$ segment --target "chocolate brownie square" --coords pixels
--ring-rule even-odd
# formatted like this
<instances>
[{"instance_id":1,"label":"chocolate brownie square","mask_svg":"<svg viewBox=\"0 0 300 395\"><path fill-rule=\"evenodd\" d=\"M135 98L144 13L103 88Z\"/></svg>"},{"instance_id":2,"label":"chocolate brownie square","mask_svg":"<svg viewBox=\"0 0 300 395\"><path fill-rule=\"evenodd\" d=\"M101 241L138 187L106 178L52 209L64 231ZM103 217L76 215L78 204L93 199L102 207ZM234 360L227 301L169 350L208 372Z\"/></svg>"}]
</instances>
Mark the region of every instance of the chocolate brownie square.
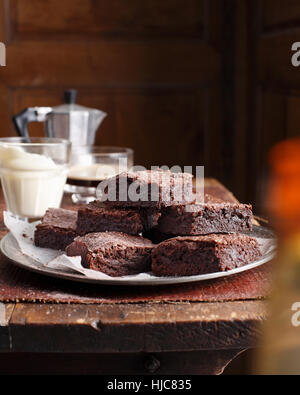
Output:
<instances>
[{"instance_id":1,"label":"chocolate brownie square","mask_svg":"<svg viewBox=\"0 0 300 395\"><path fill-rule=\"evenodd\" d=\"M78 234L84 234L94 232L114 231L127 233L129 234L136 235L157 225L160 212L154 208L126 208L110 207L98 201L94 201L83 207L78 209L77 228Z\"/></svg>"},{"instance_id":2,"label":"chocolate brownie square","mask_svg":"<svg viewBox=\"0 0 300 395\"><path fill-rule=\"evenodd\" d=\"M153 248L152 242L140 236L134 236L119 232L100 232L96 233L90 233L81 237L77 237L66 249L67 256L81 256L83 266L106 274L113 277L128 275L142 272L149 271L151 266L151 252Z\"/></svg>"},{"instance_id":3,"label":"chocolate brownie square","mask_svg":"<svg viewBox=\"0 0 300 395\"><path fill-rule=\"evenodd\" d=\"M243 266L258 259L261 255L260 249L257 241L255 238L240 234L211 234L202 236L180 236L169 239L159 244L153 249L152 256L152 273L158 276L187 276L226 271Z\"/></svg>"},{"instance_id":4,"label":"chocolate brownie square","mask_svg":"<svg viewBox=\"0 0 300 395\"><path fill-rule=\"evenodd\" d=\"M223 233L236 232L248 230L252 230L252 223L253 217L252 210L252 206L248 204L232 203L222 201L209 195L205 195L203 203L198 203L186 205L174 205L163 209L158 224L158 229L162 234L179 235L197 235L213 233Z\"/></svg>"},{"instance_id":5,"label":"chocolate brownie square","mask_svg":"<svg viewBox=\"0 0 300 395\"><path fill-rule=\"evenodd\" d=\"M124 172L107 180L102 186L99 192L99 200L112 206L131 207L156 207L167 206L184 202L190 202L194 200L192 181L193 177L190 173L175 173L174 172L159 169L155 170L149 170L133 172Z\"/></svg>"},{"instance_id":6,"label":"chocolate brownie square","mask_svg":"<svg viewBox=\"0 0 300 395\"><path fill-rule=\"evenodd\" d=\"M36 229L34 235L34 242L36 246L45 248L49 248L59 250L64 250L67 245L71 243L78 234L76 230L77 211L69 210L58 208L49 208L42 219L42 222L36 226Z\"/></svg>"}]
</instances>

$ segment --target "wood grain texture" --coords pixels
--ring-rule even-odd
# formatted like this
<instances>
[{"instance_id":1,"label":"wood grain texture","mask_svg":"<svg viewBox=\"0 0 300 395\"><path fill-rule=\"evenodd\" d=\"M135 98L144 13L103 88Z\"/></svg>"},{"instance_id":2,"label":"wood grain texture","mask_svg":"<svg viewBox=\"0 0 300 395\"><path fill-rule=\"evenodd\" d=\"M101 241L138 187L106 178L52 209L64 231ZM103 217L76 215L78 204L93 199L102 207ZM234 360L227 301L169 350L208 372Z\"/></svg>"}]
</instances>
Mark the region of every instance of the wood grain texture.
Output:
<instances>
[{"instance_id":1,"label":"wood grain texture","mask_svg":"<svg viewBox=\"0 0 300 395\"><path fill-rule=\"evenodd\" d=\"M289 137L299 136L297 110L297 99L300 87L299 69L292 66L291 60L292 54L291 47L294 42L299 41L299 2L291 0L284 2L279 0L269 1L254 0L250 2L245 0L236 1L237 7L236 23L238 27L235 44L235 67L237 71L235 81L236 88L235 99L236 128L235 133L237 137L234 142L240 145L240 153L237 149L235 182L237 186L241 181L244 185L244 194L240 198L248 197L258 213L267 214L267 209L264 204L268 173L268 153L274 144Z\"/></svg>"},{"instance_id":2,"label":"wood grain texture","mask_svg":"<svg viewBox=\"0 0 300 395\"><path fill-rule=\"evenodd\" d=\"M65 40L60 42L52 41L43 42L30 40L26 41L16 41L7 46L7 58L10 59L9 66L1 69L0 81L5 81L7 85L15 87L60 87L73 84L77 87L108 86L142 86L146 84L161 84L169 86L196 84L206 84L216 80L216 75L219 70L219 56L216 50L201 40L184 40L176 39L170 40L163 39L142 42L125 40L107 40L83 42L79 41L75 43ZM195 52L207 55L204 63L202 56L195 56Z\"/></svg>"},{"instance_id":3,"label":"wood grain texture","mask_svg":"<svg viewBox=\"0 0 300 395\"><path fill-rule=\"evenodd\" d=\"M138 0L99 0L95 1L91 0L48 0L44 2L37 0L31 0L29 5L27 0L11 0L11 8L16 11L13 22L16 33L45 33L49 34L54 33L66 34L64 33L84 34L91 33L100 35L104 33L130 33L134 34L147 33L153 35L164 33L180 33L191 34L200 32L204 17L203 13L203 0L146 0L142 1ZM55 15L55 18L49 19L49 15Z\"/></svg>"},{"instance_id":4,"label":"wood grain texture","mask_svg":"<svg viewBox=\"0 0 300 395\"><path fill-rule=\"evenodd\" d=\"M10 331L11 350L17 352L82 352L97 353L160 352L220 349L241 349L254 346L261 333L260 323L266 318L265 302L260 301L222 303L222 309L215 304L208 303L186 304L179 304L164 306L150 303L134 305L78 306L19 304L14 309L9 325Z\"/></svg>"},{"instance_id":5,"label":"wood grain texture","mask_svg":"<svg viewBox=\"0 0 300 395\"><path fill-rule=\"evenodd\" d=\"M92 303L96 304L154 302L161 303L186 302L218 302L236 300L263 299L270 293L271 267L268 265L232 276L210 281L177 285L168 285L157 287L146 286L140 287L122 287L100 286L93 284L78 283L65 280L53 279L18 268L8 262L1 255L0 268L1 277L0 282L0 300L7 302L21 301L28 302L72 303L87 304Z\"/></svg>"}]
</instances>

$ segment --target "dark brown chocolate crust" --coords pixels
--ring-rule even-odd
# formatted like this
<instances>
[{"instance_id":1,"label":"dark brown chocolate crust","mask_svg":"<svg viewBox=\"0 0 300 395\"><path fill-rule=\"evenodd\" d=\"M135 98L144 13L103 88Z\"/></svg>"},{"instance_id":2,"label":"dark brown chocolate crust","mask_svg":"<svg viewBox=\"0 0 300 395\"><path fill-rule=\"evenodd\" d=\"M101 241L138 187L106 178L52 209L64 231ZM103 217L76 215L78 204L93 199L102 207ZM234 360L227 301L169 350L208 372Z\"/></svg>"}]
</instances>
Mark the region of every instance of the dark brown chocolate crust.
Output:
<instances>
[{"instance_id":1,"label":"dark brown chocolate crust","mask_svg":"<svg viewBox=\"0 0 300 395\"><path fill-rule=\"evenodd\" d=\"M255 238L240 234L212 234L203 236L189 236L172 238L161 243L154 248L152 254L152 272L158 276L186 276L217 272L222 271L227 271L244 265L254 261L261 256L261 254L257 240Z\"/></svg>"},{"instance_id":2,"label":"dark brown chocolate crust","mask_svg":"<svg viewBox=\"0 0 300 395\"><path fill-rule=\"evenodd\" d=\"M109 231L122 232L134 235L136 235L157 225L160 212L154 208L126 208L126 209L114 207L108 207L103 203L96 201L89 203L86 207L79 208L77 222L77 232L82 235L88 233Z\"/></svg>"},{"instance_id":3,"label":"dark brown chocolate crust","mask_svg":"<svg viewBox=\"0 0 300 395\"><path fill-rule=\"evenodd\" d=\"M96 233L90 233L81 237L77 237L66 249L67 256L76 256L80 255L82 258L82 266L102 272L113 277L128 275L149 271L151 266L151 254L153 247L152 242L140 236L134 236L118 232L100 232Z\"/></svg>"},{"instance_id":4,"label":"dark brown chocolate crust","mask_svg":"<svg viewBox=\"0 0 300 395\"><path fill-rule=\"evenodd\" d=\"M187 205L174 205L163 209L158 224L158 229L162 234L177 235L198 235L214 233L223 233L236 232L248 230L252 230L252 221L253 217L252 210L252 206L248 204L244 204L224 202L209 195L205 195L204 203L199 203Z\"/></svg>"},{"instance_id":5,"label":"dark brown chocolate crust","mask_svg":"<svg viewBox=\"0 0 300 395\"><path fill-rule=\"evenodd\" d=\"M113 207L154 207L158 208L180 203L194 201L192 181L193 177L190 173L176 173L159 169L157 170L149 170L133 172L124 172L107 180L107 188L103 190L104 194L100 200ZM115 194L114 202L105 195L110 188ZM130 199L130 191L136 192L136 202Z\"/></svg>"},{"instance_id":6,"label":"dark brown chocolate crust","mask_svg":"<svg viewBox=\"0 0 300 395\"><path fill-rule=\"evenodd\" d=\"M34 235L34 242L36 246L45 248L49 248L59 250L64 250L67 245L71 243L78 234L76 230L77 212L75 211L58 208L51 208L46 211L41 223L37 225Z\"/></svg>"}]
</instances>

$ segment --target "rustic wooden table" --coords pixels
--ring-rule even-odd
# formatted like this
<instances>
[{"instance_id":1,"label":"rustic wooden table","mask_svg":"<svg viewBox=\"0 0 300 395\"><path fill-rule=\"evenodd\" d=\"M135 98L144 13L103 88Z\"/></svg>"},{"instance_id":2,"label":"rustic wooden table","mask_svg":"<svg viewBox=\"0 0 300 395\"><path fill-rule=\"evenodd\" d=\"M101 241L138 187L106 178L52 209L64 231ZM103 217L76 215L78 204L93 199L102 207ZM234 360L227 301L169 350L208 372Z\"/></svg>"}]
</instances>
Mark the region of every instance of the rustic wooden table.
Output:
<instances>
[{"instance_id":1,"label":"rustic wooden table","mask_svg":"<svg viewBox=\"0 0 300 395\"><path fill-rule=\"evenodd\" d=\"M32 303L16 301L0 304L0 372L5 373L45 373L50 372L67 373L124 374L221 374L224 367L242 351L255 346L261 330L261 323L267 314L264 300L240 300L224 302L188 302L156 303L152 302L99 304ZM221 187L216 181L210 180L211 187ZM2 236L5 232L2 224L1 232Z\"/></svg>"}]
</instances>

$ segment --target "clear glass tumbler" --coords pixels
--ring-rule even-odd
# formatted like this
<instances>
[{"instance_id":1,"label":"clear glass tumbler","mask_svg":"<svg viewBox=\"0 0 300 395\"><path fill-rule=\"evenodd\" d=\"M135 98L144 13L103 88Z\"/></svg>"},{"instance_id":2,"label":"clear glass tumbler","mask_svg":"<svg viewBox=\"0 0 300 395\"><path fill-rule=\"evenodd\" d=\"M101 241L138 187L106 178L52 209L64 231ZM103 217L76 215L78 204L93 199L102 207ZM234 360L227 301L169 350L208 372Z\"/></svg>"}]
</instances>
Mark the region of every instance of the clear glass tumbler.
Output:
<instances>
[{"instance_id":1,"label":"clear glass tumbler","mask_svg":"<svg viewBox=\"0 0 300 395\"><path fill-rule=\"evenodd\" d=\"M68 171L68 163L70 158L71 144L68 140L52 138L30 138L30 142L24 138L14 137L10 138L0 138L0 172L2 187L5 199L7 210L17 216L29 219L34 219L41 218L49 207L57 208L60 207Z\"/></svg>"},{"instance_id":2,"label":"clear glass tumbler","mask_svg":"<svg viewBox=\"0 0 300 395\"><path fill-rule=\"evenodd\" d=\"M96 188L101 181L114 176L133 167L133 158L134 154L133 150L129 148L109 146L74 146L72 152L70 166L67 182L65 186L65 192L72 193L72 202L78 204L86 204L96 199Z\"/></svg>"}]
</instances>

